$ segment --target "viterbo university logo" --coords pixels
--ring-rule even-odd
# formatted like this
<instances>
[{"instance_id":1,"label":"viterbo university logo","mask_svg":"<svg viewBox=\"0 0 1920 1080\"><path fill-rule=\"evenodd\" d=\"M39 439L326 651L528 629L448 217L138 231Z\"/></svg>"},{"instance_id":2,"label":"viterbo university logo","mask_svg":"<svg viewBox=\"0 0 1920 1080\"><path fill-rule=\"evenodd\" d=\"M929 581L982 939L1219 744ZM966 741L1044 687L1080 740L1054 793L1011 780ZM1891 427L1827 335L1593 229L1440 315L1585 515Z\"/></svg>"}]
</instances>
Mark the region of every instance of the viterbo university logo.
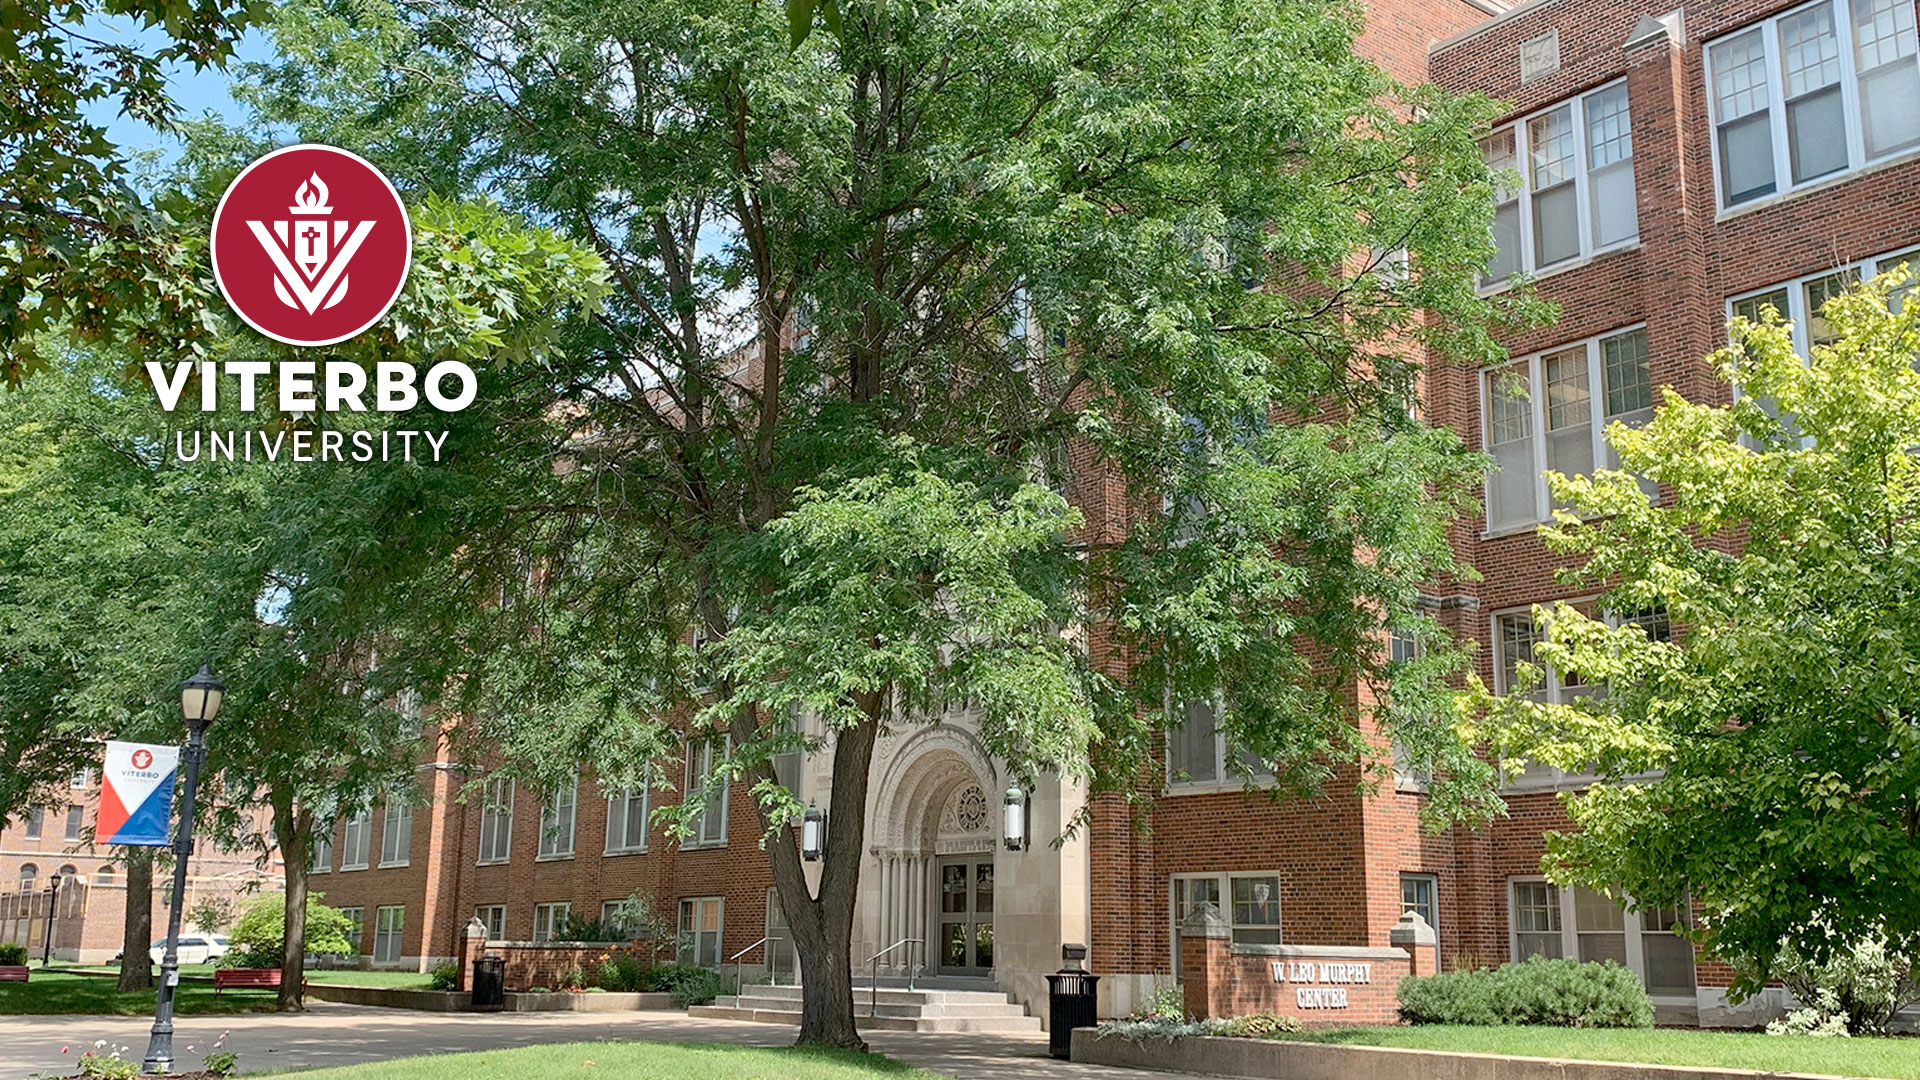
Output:
<instances>
[{"instance_id":1,"label":"viterbo university logo","mask_svg":"<svg viewBox=\"0 0 1920 1080\"><path fill-rule=\"evenodd\" d=\"M367 161L348 151L320 144L300 144L269 153L242 170L223 195L214 215L211 248L215 281L237 314L262 334L293 346L330 346L361 333L384 315L397 298L410 268L411 234L407 212L391 182Z\"/></svg>"}]
</instances>

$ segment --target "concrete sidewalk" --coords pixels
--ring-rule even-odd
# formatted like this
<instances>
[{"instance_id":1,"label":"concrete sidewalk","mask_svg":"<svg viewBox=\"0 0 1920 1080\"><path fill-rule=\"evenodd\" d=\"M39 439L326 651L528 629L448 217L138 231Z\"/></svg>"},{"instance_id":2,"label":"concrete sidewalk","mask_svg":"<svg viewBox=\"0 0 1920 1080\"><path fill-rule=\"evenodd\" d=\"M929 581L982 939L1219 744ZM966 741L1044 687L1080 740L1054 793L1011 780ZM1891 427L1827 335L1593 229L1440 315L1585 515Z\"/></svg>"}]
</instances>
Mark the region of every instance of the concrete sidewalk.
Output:
<instances>
[{"instance_id":1,"label":"concrete sidewalk","mask_svg":"<svg viewBox=\"0 0 1920 1080\"><path fill-rule=\"evenodd\" d=\"M223 1049L237 1052L242 1073L327 1067L412 1056L586 1041L720 1042L771 1047L790 1045L794 1029L776 1025L690 1018L682 1012L470 1014L440 1014L315 1002L305 1014L248 1014L177 1017L175 1043L179 1069L198 1068L201 1057L226 1032ZM1134 1071L1056 1061L1048 1057L1045 1036L875 1032L866 1036L874 1051L959 1080L1023 1080L1030 1077L1080 1080L1125 1078ZM100 1039L130 1048L135 1062L143 1058L152 1019L142 1017L0 1016L0 1080L23 1080L33 1074L72 1075L78 1056Z\"/></svg>"}]
</instances>

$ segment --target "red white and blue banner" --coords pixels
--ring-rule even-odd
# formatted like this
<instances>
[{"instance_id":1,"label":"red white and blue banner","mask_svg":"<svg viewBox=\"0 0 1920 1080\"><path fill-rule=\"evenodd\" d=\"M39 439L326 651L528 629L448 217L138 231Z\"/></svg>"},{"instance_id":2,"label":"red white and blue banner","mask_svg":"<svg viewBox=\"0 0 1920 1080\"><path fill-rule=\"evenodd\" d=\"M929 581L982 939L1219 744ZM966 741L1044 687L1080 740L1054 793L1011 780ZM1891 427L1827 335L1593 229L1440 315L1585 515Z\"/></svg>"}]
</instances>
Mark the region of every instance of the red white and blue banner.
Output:
<instances>
[{"instance_id":1,"label":"red white and blue banner","mask_svg":"<svg viewBox=\"0 0 1920 1080\"><path fill-rule=\"evenodd\" d=\"M172 796L180 751L179 747L110 741L106 743L102 790L96 824L96 844L168 847Z\"/></svg>"}]
</instances>

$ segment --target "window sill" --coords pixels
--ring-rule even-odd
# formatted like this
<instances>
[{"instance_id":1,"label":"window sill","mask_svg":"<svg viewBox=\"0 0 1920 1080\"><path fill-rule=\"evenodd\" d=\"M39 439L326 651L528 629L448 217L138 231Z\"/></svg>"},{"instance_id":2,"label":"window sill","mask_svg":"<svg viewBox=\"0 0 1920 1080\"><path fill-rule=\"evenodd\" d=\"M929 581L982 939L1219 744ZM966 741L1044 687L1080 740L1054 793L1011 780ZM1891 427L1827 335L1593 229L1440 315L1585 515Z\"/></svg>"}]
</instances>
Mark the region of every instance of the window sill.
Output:
<instances>
[{"instance_id":1,"label":"window sill","mask_svg":"<svg viewBox=\"0 0 1920 1080\"><path fill-rule=\"evenodd\" d=\"M683 843L679 845L679 851L713 850L724 849L727 845L726 840L700 843Z\"/></svg>"},{"instance_id":2,"label":"window sill","mask_svg":"<svg viewBox=\"0 0 1920 1080\"><path fill-rule=\"evenodd\" d=\"M389 862L384 861L378 864L378 868L382 869L397 868L404 868L410 865L410 860L403 860L399 861Z\"/></svg>"},{"instance_id":3,"label":"window sill","mask_svg":"<svg viewBox=\"0 0 1920 1080\"><path fill-rule=\"evenodd\" d=\"M641 847L608 849L602 853L604 857L617 857L644 854L648 853L648 847Z\"/></svg>"},{"instance_id":4,"label":"window sill","mask_svg":"<svg viewBox=\"0 0 1920 1080\"><path fill-rule=\"evenodd\" d=\"M510 858L500 858L496 859L481 859L476 862L476 866L485 866L506 865L510 862Z\"/></svg>"},{"instance_id":5,"label":"window sill","mask_svg":"<svg viewBox=\"0 0 1920 1080\"><path fill-rule=\"evenodd\" d=\"M1171 796L1202 795L1255 791L1263 790L1274 782L1272 777L1256 779L1250 783L1239 781L1173 782L1167 785L1164 795Z\"/></svg>"},{"instance_id":6,"label":"window sill","mask_svg":"<svg viewBox=\"0 0 1920 1080\"><path fill-rule=\"evenodd\" d=\"M339 872L365 871L369 869L368 864L360 864L358 865L343 865L339 868Z\"/></svg>"},{"instance_id":7,"label":"window sill","mask_svg":"<svg viewBox=\"0 0 1920 1080\"><path fill-rule=\"evenodd\" d=\"M1521 272L1500 283L1478 287L1476 291L1482 297L1489 297L1511 290L1516 276L1530 283L1534 283L1552 278L1585 267L1612 255L1630 251L1638 251L1641 247L1640 237L1636 237L1601 248L1581 257L1555 264L1551 267L1528 274Z\"/></svg>"},{"instance_id":8,"label":"window sill","mask_svg":"<svg viewBox=\"0 0 1920 1080\"><path fill-rule=\"evenodd\" d=\"M570 860L575 857L572 851L540 854L536 856L536 862L549 862Z\"/></svg>"},{"instance_id":9,"label":"window sill","mask_svg":"<svg viewBox=\"0 0 1920 1080\"><path fill-rule=\"evenodd\" d=\"M1920 147L1911 147L1857 168L1814 180L1803 185L1718 210L1714 218L1716 225L1753 213L1781 205L1803 196L1818 193L1920 159Z\"/></svg>"}]
</instances>

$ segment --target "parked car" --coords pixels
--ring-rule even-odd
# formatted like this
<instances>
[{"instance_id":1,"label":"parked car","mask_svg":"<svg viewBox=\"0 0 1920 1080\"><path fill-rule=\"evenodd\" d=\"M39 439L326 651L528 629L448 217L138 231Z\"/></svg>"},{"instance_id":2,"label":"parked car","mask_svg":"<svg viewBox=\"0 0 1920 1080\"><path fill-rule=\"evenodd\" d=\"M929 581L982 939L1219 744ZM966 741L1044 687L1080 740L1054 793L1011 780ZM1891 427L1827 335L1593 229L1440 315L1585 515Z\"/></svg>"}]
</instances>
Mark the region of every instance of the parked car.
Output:
<instances>
[{"instance_id":1,"label":"parked car","mask_svg":"<svg viewBox=\"0 0 1920 1080\"><path fill-rule=\"evenodd\" d=\"M213 962L225 954L230 948L229 939L222 935L181 935L178 946L178 961L182 964L196 964ZM163 961L166 942L164 938L155 942L150 949L150 957L156 965Z\"/></svg>"}]
</instances>

